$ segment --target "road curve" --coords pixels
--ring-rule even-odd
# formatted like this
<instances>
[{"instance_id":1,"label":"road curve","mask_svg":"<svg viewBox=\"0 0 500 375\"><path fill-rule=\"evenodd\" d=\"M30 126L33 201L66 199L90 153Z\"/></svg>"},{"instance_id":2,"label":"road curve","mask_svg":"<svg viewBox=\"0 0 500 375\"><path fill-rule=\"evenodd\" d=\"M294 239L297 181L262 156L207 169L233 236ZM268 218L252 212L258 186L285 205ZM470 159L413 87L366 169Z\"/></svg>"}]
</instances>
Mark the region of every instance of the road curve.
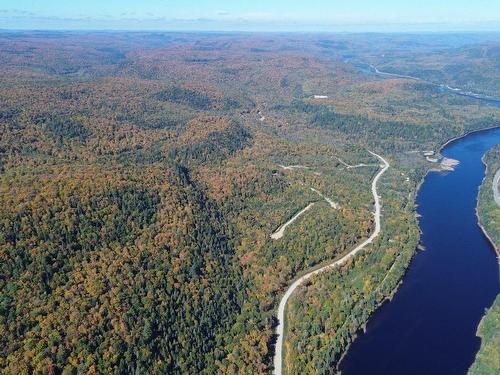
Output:
<instances>
[{"instance_id":1,"label":"road curve","mask_svg":"<svg viewBox=\"0 0 500 375\"><path fill-rule=\"evenodd\" d=\"M495 202L500 206L500 194L499 190L500 180L500 167L496 172L493 179L493 184L492 186L494 197Z\"/></svg>"},{"instance_id":2,"label":"road curve","mask_svg":"<svg viewBox=\"0 0 500 375\"><path fill-rule=\"evenodd\" d=\"M347 260L355 255L374 240L378 236L381 229L380 211L381 211L380 199L377 192L377 182L384 172L389 168L389 164L384 158L377 154L370 151L368 152L380 159L383 163L380 170L373 180L371 188L375 203L375 210L374 214L375 220L375 229L368 239L367 239L341 258L327 265L303 275L292 284L286 291L279 304L278 311L278 324L276 328L277 341L276 344L274 358L274 375L282 375L284 322L285 310L288 300L294 291L305 281L311 277L342 264Z\"/></svg>"}]
</instances>

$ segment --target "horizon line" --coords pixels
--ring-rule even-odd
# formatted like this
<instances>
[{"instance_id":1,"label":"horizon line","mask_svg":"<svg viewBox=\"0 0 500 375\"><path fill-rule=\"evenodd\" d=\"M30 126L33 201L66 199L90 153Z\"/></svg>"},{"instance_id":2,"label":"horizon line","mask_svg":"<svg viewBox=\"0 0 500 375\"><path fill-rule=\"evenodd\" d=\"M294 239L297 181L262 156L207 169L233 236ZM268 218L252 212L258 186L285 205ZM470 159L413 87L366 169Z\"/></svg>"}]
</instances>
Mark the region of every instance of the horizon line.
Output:
<instances>
[{"instance_id":1,"label":"horizon line","mask_svg":"<svg viewBox=\"0 0 500 375\"><path fill-rule=\"evenodd\" d=\"M79 32L129 32L133 33L154 32L177 33L216 33L249 34L469 34L473 33L477 34L500 33L500 29L484 30L476 30L472 29L456 30L451 29L447 30L407 30L391 31L369 30L311 30L269 30L263 29L259 30L219 29L173 29L152 28L136 29L118 28L114 29L110 28L21 28L0 28L0 32Z\"/></svg>"}]
</instances>

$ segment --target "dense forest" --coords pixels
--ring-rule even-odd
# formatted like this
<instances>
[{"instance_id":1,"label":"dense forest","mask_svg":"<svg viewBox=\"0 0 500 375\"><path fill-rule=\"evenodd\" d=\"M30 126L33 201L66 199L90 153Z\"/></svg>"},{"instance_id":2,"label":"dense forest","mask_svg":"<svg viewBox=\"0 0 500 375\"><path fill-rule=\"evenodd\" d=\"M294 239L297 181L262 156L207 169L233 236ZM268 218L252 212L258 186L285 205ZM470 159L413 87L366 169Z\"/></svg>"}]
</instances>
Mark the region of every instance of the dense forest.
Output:
<instances>
[{"instance_id":1,"label":"dense forest","mask_svg":"<svg viewBox=\"0 0 500 375\"><path fill-rule=\"evenodd\" d=\"M371 42L345 36L142 33L0 32L0 288L1 372L12 374L125 374L132 373L271 374L277 303L294 277L343 255L368 236L373 228L373 198L369 187L379 164L367 150L382 153L392 166L379 183L383 206L381 236L368 249L340 269L319 275L293 296L288 307L285 361L288 373L333 373L341 355L378 304L393 294L414 253L419 236L414 207L416 188L430 166L422 151L435 150L450 137L498 123L500 110L468 98L442 93L429 84L367 74L350 64L348 56L364 61L375 53ZM314 206L286 229L282 238L273 240L269 235L310 203ZM408 50L396 41L378 46L387 54ZM361 163L367 167L346 168ZM324 197L339 204L335 208ZM451 54L456 43L448 45Z\"/></svg>"}]
</instances>

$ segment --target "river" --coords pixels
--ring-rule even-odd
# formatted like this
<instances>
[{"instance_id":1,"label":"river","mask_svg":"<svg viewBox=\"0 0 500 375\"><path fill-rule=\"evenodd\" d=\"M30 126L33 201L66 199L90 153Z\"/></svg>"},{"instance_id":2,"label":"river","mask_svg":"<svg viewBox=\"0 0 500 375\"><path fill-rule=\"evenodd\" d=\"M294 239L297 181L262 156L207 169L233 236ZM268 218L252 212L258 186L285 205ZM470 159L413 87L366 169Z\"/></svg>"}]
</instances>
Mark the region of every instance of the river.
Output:
<instances>
[{"instance_id":1,"label":"river","mask_svg":"<svg viewBox=\"0 0 500 375\"><path fill-rule=\"evenodd\" d=\"M347 59L343 61L347 63L352 63L352 65L361 71L367 74L380 75L378 76L389 77L406 79L413 80L423 82L438 87L441 92L444 92L476 99L493 105L500 106L500 98L490 96L473 92L459 88L452 87L447 84L440 84L422 79L422 78L413 76L381 71L373 65L368 65L360 63L353 63Z\"/></svg>"},{"instance_id":2,"label":"river","mask_svg":"<svg viewBox=\"0 0 500 375\"><path fill-rule=\"evenodd\" d=\"M343 375L380 374L388 375L431 374L466 374L480 346L480 340L476 335L476 330L486 308L490 306L500 291L498 261L493 248L479 228L475 211L478 188L484 176L485 169L481 159L484 153L500 141L500 128L470 134L448 144L442 151L443 156L459 160L460 164L455 171L443 173L432 172L427 175L418 193L417 199L420 227L422 232L421 241L426 250L417 252L399 290L392 301L381 306L370 319L365 333L360 333L339 366Z\"/></svg>"}]
</instances>

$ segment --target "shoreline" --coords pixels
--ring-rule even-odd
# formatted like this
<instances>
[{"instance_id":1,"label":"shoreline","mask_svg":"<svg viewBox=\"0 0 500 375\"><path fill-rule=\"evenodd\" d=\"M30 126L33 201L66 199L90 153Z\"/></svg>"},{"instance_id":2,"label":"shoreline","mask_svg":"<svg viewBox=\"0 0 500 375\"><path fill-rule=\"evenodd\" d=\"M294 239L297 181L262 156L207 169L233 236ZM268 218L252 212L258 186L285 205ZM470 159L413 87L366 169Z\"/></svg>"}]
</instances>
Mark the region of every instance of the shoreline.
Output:
<instances>
[{"instance_id":1,"label":"shoreline","mask_svg":"<svg viewBox=\"0 0 500 375\"><path fill-rule=\"evenodd\" d=\"M477 219L477 223L480 228L487 239L491 244L495 251L500 265L500 245L498 246L497 246L484 227L481 222L481 218L480 218L478 209L479 203L479 196L481 187L484 183L487 177L488 170L488 166L486 162L484 160L486 153L480 158L482 162L485 167L485 174L481 183L481 184L478 189L478 194L476 198L476 204L475 211Z\"/></svg>"},{"instance_id":2,"label":"shoreline","mask_svg":"<svg viewBox=\"0 0 500 375\"><path fill-rule=\"evenodd\" d=\"M478 187L478 191L476 196L475 215L477 219L477 224L484 236L490 244L496 255L497 261L497 265L500 265L500 248L498 248L480 221L480 217L478 211L479 197L480 189L487 177L488 167L484 160L486 153L480 158L485 168L484 176L481 183ZM438 152L442 157L442 150L454 142L458 141L474 133L483 132L495 129L500 129L500 125L495 125L490 127L468 131L462 135L451 138L441 145ZM425 174L417 186L415 198L416 200L418 193L428 174L432 172L438 171L436 170L429 169ZM478 334L480 328L487 314L487 309L481 319L476 330L476 335L482 343L481 337ZM478 350L475 356L474 362L470 365L472 366L477 357ZM405 271L405 275L411 266L411 264ZM397 287L398 288L403 281L403 277ZM419 227L420 234L422 232Z\"/></svg>"},{"instance_id":3,"label":"shoreline","mask_svg":"<svg viewBox=\"0 0 500 375\"><path fill-rule=\"evenodd\" d=\"M467 136L474 133L486 131L491 130L498 128L500 128L500 124L496 125L494 125L490 127L478 129L476 130L471 130L467 132L462 135L451 138L444 143L438 150L438 153L441 154L441 151L447 146L451 143Z\"/></svg>"},{"instance_id":4,"label":"shoreline","mask_svg":"<svg viewBox=\"0 0 500 375\"><path fill-rule=\"evenodd\" d=\"M449 139L439 147L437 153L443 157L444 157L441 152L447 146L451 143L459 140L471 134L478 132L486 131L491 130L498 128L500 129L500 124L496 125L490 127L473 130L467 132ZM415 208L417 208L416 200L418 193L428 174L434 172L443 172L443 170L437 169L431 168L433 167L428 167L425 173L416 186L415 195Z\"/></svg>"},{"instance_id":5,"label":"shoreline","mask_svg":"<svg viewBox=\"0 0 500 375\"><path fill-rule=\"evenodd\" d=\"M478 193L476 196L476 203L475 212L477 219L477 223L480 228L485 236L492 246L497 254L497 259L498 257L500 261L500 250L493 241L483 226L482 226L478 212L479 194L480 189L486 178L488 170L488 166L484 160L485 153L481 158L482 163L485 167L485 173L482 181L478 188ZM490 127L474 130L468 131L462 135L451 138L448 140L439 148L438 153L441 155L442 150L449 145L454 142L466 137L471 134L496 129L500 129L500 125L495 125ZM417 194L418 196L418 191L426 178L428 173L433 172L437 172L437 170L429 169L426 173L420 182L417 186Z\"/></svg>"},{"instance_id":6,"label":"shoreline","mask_svg":"<svg viewBox=\"0 0 500 375\"><path fill-rule=\"evenodd\" d=\"M496 255L497 261L497 265L500 265L500 248L498 248L482 224L480 218L478 210L479 199L480 189L487 177L488 167L484 160L486 153L480 158L482 162L485 167L484 175L481 183L478 187L478 191L476 196L475 215L477 219L477 224L485 238L487 239ZM495 125L490 127L474 130L468 131L462 135L451 138L448 140L439 148L438 153L442 155L441 153L445 147L449 146L450 144L468 136L474 133L482 132L491 130L496 129L500 129L500 125ZM486 309L477 327L476 331L476 335L482 343L482 339L478 334L481 326L483 322L487 315L487 311ZM430 169L426 173L420 182L417 187L417 193L416 198L420 189L420 188L428 174L434 170ZM478 350L474 358L474 362L471 364L471 368L474 363L477 357ZM404 272L406 273L409 268ZM488 309L492 307L491 305Z\"/></svg>"}]
</instances>

